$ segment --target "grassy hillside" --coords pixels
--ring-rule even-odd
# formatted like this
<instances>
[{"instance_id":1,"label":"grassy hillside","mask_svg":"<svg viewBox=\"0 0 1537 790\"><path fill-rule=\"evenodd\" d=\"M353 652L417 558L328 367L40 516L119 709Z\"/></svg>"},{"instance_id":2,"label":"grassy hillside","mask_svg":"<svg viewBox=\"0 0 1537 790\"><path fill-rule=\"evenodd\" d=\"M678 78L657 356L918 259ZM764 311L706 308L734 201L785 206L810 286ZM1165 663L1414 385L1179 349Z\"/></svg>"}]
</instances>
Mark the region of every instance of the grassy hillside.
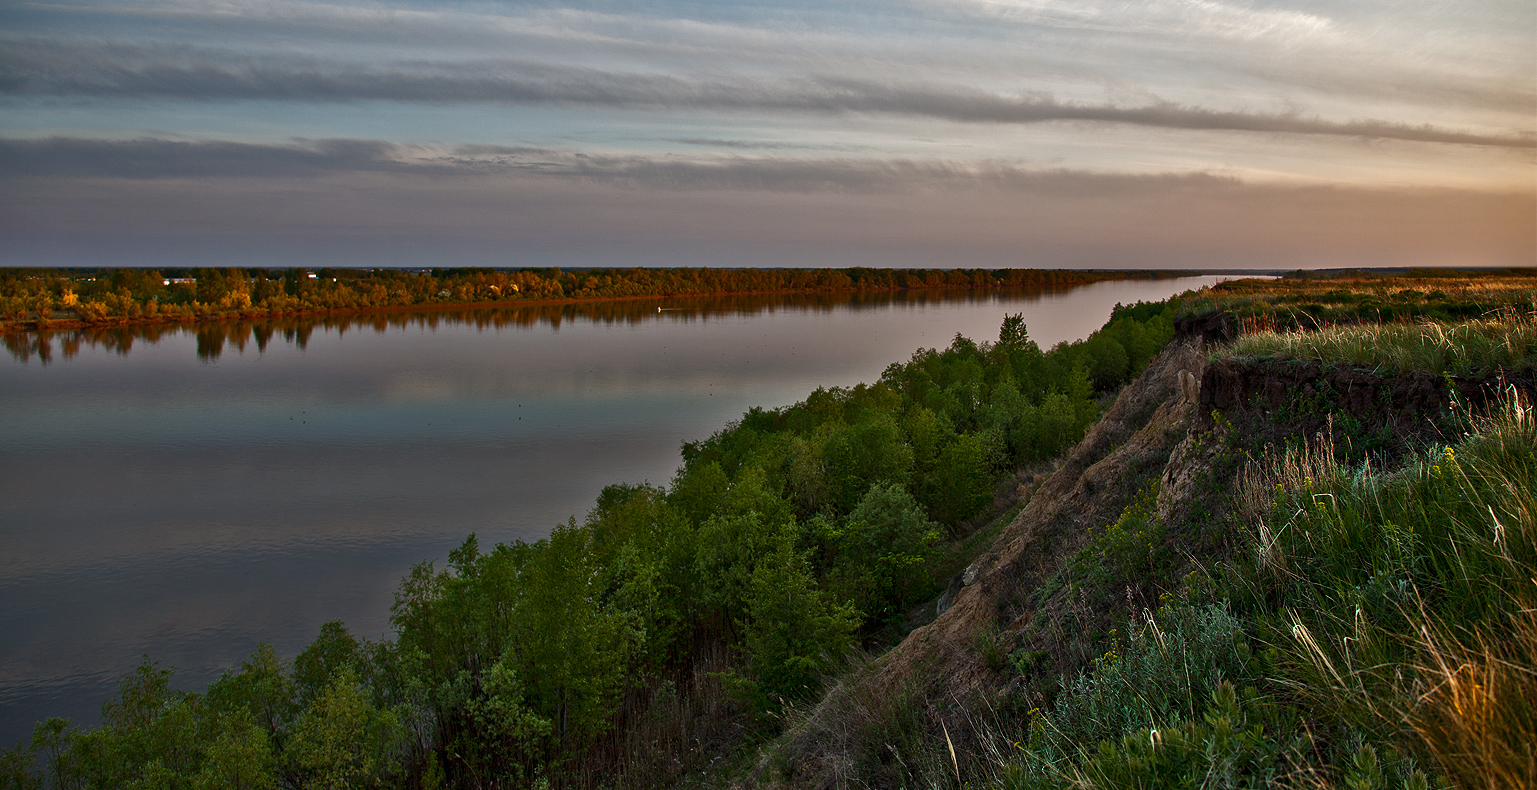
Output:
<instances>
[{"instance_id":1,"label":"grassy hillside","mask_svg":"<svg viewBox=\"0 0 1537 790\"><path fill-rule=\"evenodd\" d=\"M1375 278L1359 283L1242 283L1187 297L1178 324L1191 330L1153 361L987 551L974 562L952 608L891 651L852 670L780 740L767 749L743 782L773 786L970 787L1531 787L1537 775L1537 533L1537 425L1533 418L1531 290L1442 279L1447 291L1482 298L1472 320L1434 321L1436 301L1419 302L1412 320L1375 323L1377 306L1401 284ZM1297 320L1229 321L1237 341L1204 346L1196 340L1220 319L1312 315L1290 308L1324 289L1334 294L1336 324L1302 328ZM1178 383L1187 373L1203 381L1199 394ZM1261 375L1233 377L1235 366Z\"/></svg>"}]
</instances>

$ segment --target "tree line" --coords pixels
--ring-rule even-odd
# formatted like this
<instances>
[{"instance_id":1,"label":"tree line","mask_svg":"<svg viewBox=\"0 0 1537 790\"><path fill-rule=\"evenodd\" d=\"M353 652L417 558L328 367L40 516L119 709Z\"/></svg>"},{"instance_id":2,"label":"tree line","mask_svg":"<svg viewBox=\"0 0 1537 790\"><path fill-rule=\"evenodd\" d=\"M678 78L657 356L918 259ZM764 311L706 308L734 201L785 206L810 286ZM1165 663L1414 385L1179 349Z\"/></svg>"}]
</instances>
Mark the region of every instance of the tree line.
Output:
<instances>
[{"instance_id":1,"label":"tree line","mask_svg":"<svg viewBox=\"0 0 1537 790\"><path fill-rule=\"evenodd\" d=\"M0 326L43 329L62 320L92 325L288 315L414 307L531 301L697 296L756 293L1019 287L1040 289L1070 287L1109 279L1173 276L1156 272L1099 272L1023 269L808 269L630 268L626 269L486 268L414 270L388 269L246 269L238 268L57 270L0 268Z\"/></svg>"},{"instance_id":2,"label":"tree line","mask_svg":"<svg viewBox=\"0 0 1537 790\"><path fill-rule=\"evenodd\" d=\"M921 349L868 385L817 390L791 407L752 410L705 440L683 444L681 466L669 485L619 484L605 488L584 520L569 519L540 541L482 546L473 533L440 565L422 562L400 583L391 611L394 640L358 640L339 622L327 623L313 643L287 662L266 645L200 693L172 689L172 673L148 661L126 678L95 729L78 729L60 718L39 723L31 742L0 753L0 788L181 788L502 787L645 783L635 754L678 758L702 741L665 744L663 733L704 732L711 711L770 730L785 706L817 697L823 679L851 649L899 640L915 606L936 596L952 569L943 561L994 500L995 490L1017 470L1053 458L1080 439L1110 395L1136 375L1172 336L1176 301L1116 307L1110 321L1087 339L1043 351L1028 336L1021 315L1006 317L995 342L977 342L958 335L946 349Z\"/></svg>"}]
</instances>

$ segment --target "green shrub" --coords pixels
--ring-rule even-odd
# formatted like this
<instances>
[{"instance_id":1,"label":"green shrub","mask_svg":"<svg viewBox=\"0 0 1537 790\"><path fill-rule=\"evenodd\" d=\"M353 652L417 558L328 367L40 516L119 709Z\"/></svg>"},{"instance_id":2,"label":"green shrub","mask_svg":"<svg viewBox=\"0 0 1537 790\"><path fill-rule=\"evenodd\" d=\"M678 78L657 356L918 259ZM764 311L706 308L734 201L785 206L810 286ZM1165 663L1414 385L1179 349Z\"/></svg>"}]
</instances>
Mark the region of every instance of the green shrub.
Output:
<instances>
[{"instance_id":1,"label":"green shrub","mask_svg":"<svg viewBox=\"0 0 1537 790\"><path fill-rule=\"evenodd\" d=\"M1252 658L1242 626L1227 609L1219 605L1192 606L1175 604L1164 607L1141 623L1131 626L1124 641L1113 632L1111 649L1095 660L1093 668L1065 682L1050 715L1049 742L1031 746L1061 752L1115 738L1140 727L1198 719L1208 689L1225 680L1247 681L1253 674Z\"/></svg>"}]
</instances>

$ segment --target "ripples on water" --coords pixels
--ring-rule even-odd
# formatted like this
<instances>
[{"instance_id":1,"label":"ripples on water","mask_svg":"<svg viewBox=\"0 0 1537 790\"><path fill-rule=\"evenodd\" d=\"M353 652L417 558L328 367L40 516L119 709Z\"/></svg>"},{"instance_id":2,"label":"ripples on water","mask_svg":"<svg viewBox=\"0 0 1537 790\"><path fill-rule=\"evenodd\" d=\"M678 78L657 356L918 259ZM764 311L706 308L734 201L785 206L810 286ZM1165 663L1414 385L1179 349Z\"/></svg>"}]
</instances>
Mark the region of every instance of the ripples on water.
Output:
<instances>
[{"instance_id":1,"label":"ripples on water","mask_svg":"<svg viewBox=\"0 0 1537 790\"><path fill-rule=\"evenodd\" d=\"M677 465L680 442L704 438L752 406L776 407L803 399L813 388L871 381L918 348L945 346L957 332L979 340L994 338L1004 313L1024 312L1030 333L1042 346L1085 336L1103 323L1114 303L1159 299L1215 280L1109 281L1061 292L964 291L752 296L565 304L113 328L3 336L10 358L0 369L0 623L0 744L23 737L37 718L60 714L91 725L117 682L144 654L178 669L177 685L197 688L247 656L263 640L290 657L328 620L343 619L360 636L384 637L393 589L413 563L447 554L471 530L490 542L542 538L555 523L582 516L603 485L618 482L666 483Z\"/></svg>"}]
</instances>

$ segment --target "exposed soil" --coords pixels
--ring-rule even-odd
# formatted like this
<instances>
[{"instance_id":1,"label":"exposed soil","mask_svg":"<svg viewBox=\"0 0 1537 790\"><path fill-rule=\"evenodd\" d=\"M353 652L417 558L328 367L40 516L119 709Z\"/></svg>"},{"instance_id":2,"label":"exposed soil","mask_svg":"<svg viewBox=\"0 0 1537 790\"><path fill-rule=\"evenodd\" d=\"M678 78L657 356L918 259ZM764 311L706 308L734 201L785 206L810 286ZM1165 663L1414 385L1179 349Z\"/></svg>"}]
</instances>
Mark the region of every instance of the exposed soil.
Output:
<instances>
[{"instance_id":1,"label":"exposed soil","mask_svg":"<svg viewBox=\"0 0 1537 790\"><path fill-rule=\"evenodd\" d=\"M1006 653L1017 649L1046 650L1049 662L1065 669L1088 658L1084 651L1054 649L1071 642L1070 633L1086 636L1084 618L1095 618L1068 595L1055 596L1034 609L1031 594L1086 543L1089 528L1114 519L1143 485L1162 474L1171 452L1186 435L1197 405L1182 398L1177 374L1185 369L1199 378L1204 357L1199 342L1175 341L1153 360L1142 377L1122 391L1101 420L1038 487L1023 510L962 574L948 597L954 599L934 621L912 632L903 642L826 695L786 743L783 774L794 786L829 788L843 786L855 773L868 774L871 746L865 725L879 726L878 722L857 720L891 714L889 705L913 703L929 713L928 728L942 727L962 753L970 737L964 714L936 702L998 698L1008 680L979 648L982 638L991 639Z\"/></svg>"},{"instance_id":2,"label":"exposed soil","mask_svg":"<svg viewBox=\"0 0 1537 790\"><path fill-rule=\"evenodd\" d=\"M1214 410L1265 434L1310 436L1322 431L1340 434L1339 421L1350 423L1345 440L1373 439L1374 449L1392 461L1413 446L1452 439L1459 431L1460 411L1482 412L1512 387L1530 396L1537 392L1537 377L1531 372L1478 371L1470 375L1441 377L1425 373L1380 373L1343 364L1325 364L1314 361L1227 358L1205 367L1200 386L1201 427L1210 427Z\"/></svg>"}]
</instances>

